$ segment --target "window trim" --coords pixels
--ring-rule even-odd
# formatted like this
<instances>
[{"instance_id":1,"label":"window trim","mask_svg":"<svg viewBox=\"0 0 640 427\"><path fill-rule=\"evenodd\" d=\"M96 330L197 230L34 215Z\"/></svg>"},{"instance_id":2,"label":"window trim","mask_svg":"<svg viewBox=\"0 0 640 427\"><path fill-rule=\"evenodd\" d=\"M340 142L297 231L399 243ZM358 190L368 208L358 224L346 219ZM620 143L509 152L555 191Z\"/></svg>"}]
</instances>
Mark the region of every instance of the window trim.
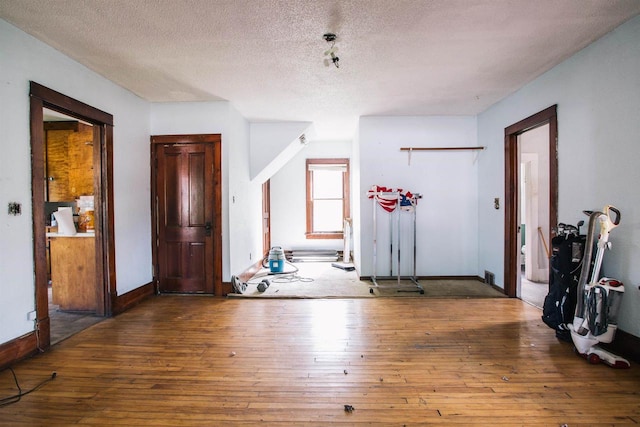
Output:
<instances>
[{"instance_id":1,"label":"window trim","mask_svg":"<svg viewBox=\"0 0 640 427\"><path fill-rule=\"evenodd\" d=\"M350 163L348 158L308 158L305 165L306 185L306 231L305 235L306 239L343 239L343 231L337 232L317 232L313 231L313 205L312 192L313 174L310 169L310 165L319 164L342 164L346 165L346 170L343 174L343 220L350 217Z\"/></svg>"}]
</instances>

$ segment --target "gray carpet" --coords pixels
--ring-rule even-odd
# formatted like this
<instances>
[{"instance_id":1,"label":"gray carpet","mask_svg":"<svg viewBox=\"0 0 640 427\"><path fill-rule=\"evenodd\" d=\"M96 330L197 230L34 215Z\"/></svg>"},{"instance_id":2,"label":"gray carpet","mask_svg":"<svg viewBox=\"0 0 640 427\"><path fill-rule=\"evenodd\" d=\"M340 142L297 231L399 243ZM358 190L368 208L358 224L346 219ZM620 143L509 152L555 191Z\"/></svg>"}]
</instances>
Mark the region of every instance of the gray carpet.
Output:
<instances>
[{"instance_id":1,"label":"gray carpet","mask_svg":"<svg viewBox=\"0 0 640 427\"><path fill-rule=\"evenodd\" d=\"M91 326L100 322L106 318L100 317L92 313L72 313L59 311L54 309L49 311L50 325L50 341L51 345L55 344Z\"/></svg>"},{"instance_id":2,"label":"gray carpet","mask_svg":"<svg viewBox=\"0 0 640 427\"><path fill-rule=\"evenodd\" d=\"M291 274L271 275L265 268L248 281L248 286L244 293L229 294L228 297L251 298L362 298L385 297L417 297L440 298L493 298L506 297L503 293L477 280L421 280L417 281L425 292L421 294L418 287L409 280L402 280L398 286L397 280L380 280L377 287L369 280L360 280L356 271L347 271L331 266L331 263L314 262L287 264L285 270ZM269 280L270 286L263 292L258 291L258 284L265 279Z\"/></svg>"},{"instance_id":3,"label":"gray carpet","mask_svg":"<svg viewBox=\"0 0 640 427\"><path fill-rule=\"evenodd\" d=\"M416 294L415 290L417 286L408 280L400 282L399 288L396 281L387 281L379 282L379 287L373 290L381 296L419 296L433 298L496 298L507 297L502 292L478 280L468 279L449 279L445 280L419 280L418 282L424 291L424 295Z\"/></svg>"},{"instance_id":4,"label":"gray carpet","mask_svg":"<svg viewBox=\"0 0 640 427\"><path fill-rule=\"evenodd\" d=\"M87 328L104 320L106 318L97 316L93 313L64 312L59 310L59 306L52 303L52 290L49 286L48 293L48 297L49 305L48 305L50 324L50 344L53 345Z\"/></svg>"}]
</instances>

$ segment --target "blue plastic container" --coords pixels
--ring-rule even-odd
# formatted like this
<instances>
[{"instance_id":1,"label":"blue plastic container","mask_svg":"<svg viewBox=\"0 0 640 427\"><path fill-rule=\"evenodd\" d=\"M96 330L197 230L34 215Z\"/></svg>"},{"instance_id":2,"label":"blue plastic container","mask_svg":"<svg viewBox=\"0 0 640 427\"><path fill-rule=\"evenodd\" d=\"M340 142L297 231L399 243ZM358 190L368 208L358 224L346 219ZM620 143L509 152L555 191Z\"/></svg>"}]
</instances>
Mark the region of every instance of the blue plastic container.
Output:
<instances>
[{"instance_id":1,"label":"blue plastic container","mask_svg":"<svg viewBox=\"0 0 640 427\"><path fill-rule=\"evenodd\" d=\"M270 271L273 273L280 273L284 271L284 261L282 260L269 260Z\"/></svg>"}]
</instances>

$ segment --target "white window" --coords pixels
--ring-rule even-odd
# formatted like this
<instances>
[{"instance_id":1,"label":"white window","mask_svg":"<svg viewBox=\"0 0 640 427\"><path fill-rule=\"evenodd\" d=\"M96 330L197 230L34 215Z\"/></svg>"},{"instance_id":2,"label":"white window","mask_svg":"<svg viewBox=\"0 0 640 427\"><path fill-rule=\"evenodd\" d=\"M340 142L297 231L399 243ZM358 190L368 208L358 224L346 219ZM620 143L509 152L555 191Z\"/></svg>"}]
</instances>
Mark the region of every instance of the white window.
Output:
<instances>
[{"instance_id":1,"label":"white window","mask_svg":"<svg viewBox=\"0 0 640 427\"><path fill-rule=\"evenodd\" d=\"M307 159L306 167L307 191L307 227L306 238L311 239L342 239L344 219L349 217L349 159Z\"/></svg>"}]
</instances>

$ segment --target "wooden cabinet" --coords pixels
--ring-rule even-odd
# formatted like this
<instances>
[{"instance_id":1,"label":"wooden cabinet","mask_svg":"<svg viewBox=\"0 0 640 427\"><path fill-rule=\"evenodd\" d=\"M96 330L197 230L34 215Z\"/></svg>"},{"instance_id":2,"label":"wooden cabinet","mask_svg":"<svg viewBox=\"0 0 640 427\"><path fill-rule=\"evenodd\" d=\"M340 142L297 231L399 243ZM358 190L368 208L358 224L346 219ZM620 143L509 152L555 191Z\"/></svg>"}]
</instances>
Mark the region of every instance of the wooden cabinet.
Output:
<instances>
[{"instance_id":1,"label":"wooden cabinet","mask_svg":"<svg viewBox=\"0 0 640 427\"><path fill-rule=\"evenodd\" d=\"M80 234L72 237L50 237L51 280L52 284L52 303L59 306L60 310L67 311L96 311L95 240L92 234L88 237Z\"/></svg>"},{"instance_id":2,"label":"wooden cabinet","mask_svg":"<svg viewBox=\"0 0 640 427\"><path fill-rule=\"evenodd\" d=\"M46 167L47 201L51 202L70 201L77 199L80 195L90 195L94 194L93 159L93 127L76 121L70 122L44 122L46 149Z\"/></svg>"}]
</instances>

